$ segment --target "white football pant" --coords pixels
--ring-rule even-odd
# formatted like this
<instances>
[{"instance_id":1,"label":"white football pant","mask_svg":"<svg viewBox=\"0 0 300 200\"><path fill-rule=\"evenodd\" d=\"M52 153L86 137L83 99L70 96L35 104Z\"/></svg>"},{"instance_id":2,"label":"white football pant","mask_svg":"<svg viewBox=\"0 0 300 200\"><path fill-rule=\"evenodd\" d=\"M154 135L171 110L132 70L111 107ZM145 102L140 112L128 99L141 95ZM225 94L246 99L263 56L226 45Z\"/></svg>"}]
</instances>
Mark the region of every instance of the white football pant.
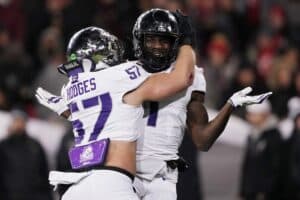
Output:
<instances>
[{"instance_id":1,"label":"white football pant","mask_svg":"<svg viewBox=\"0 0 300 200\"><path fill-rule=\"evenodd\" d=\"M170 181L162 177L156 177L151 181L145 180L135 177L134 182L134 186L138 195L140 200L176 200L177 198L176 183Z\"/></svg>"},{"instance_id":2,"label":"white football pant","mask_svg":"<svg viewBox=\"0 0 300 200\"><path fill-rule=\"evenodd\" d=\"M108 200L138 200L137 196L133 189L132 180L126 175L116 171L110 170L106 170L103 169L99 170L92 170L92 173L88 176L84 178L77 183L73 184L65 193L62 197L62 200L82 200L86 199L91 200L101 200L99 199Z\"/></svg>"}]
</instances>

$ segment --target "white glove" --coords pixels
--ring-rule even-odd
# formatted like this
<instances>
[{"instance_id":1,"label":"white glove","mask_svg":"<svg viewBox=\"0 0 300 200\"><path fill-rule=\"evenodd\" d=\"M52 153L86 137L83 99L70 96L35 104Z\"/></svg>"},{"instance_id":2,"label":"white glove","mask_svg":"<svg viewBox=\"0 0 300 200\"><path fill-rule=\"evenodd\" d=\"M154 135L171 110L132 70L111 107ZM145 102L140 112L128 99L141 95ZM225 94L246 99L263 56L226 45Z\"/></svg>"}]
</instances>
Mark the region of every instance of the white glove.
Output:
<instances>
[{"instance_id":1,"label":"white glove","mask_svg":"<svg viewBox=\"0 0 300 200\"><path fill-rule=\"evenodd\" d=\"M228 101L233 107L244 106L244 105L259 104L263 102L266 99L273 93L271 92L269 92L258 95L253 96L249 96L246 94L249 94L252 90L252 88L251 87L247 87L233 94Z\"/></svg>"},{"instance_id":2,"label":"white glove","mask_svg":"<svg viewBox=\"0 0 300 200\"><path fill-rule=\"evenodd\" d=\"M54 95L40 87L38 88L37 88L35 96L40 104L41 104L60 115L65 111L69 109L67 105L61 96L58 96Z\"/></svg>"}]
</instances>

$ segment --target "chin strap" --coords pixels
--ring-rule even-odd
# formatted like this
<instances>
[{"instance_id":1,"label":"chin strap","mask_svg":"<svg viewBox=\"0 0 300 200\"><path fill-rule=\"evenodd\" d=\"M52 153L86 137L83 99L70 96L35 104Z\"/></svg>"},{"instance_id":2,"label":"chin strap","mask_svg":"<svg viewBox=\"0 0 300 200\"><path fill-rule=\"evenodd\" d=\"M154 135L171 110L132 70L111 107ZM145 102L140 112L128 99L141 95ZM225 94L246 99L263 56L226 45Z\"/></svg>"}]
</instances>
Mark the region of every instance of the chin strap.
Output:
<instances>
[{"instance_id":1,"label":"chin strap","mask_svg":"<svg viewBox=\"0 0 300 200\"><path fill-rule=\"evenodd\" d=\"M155 65L145 59L141 59L140 62L141 60L141 66L149 73L156 73L161 72L169 68L170 66L170 64L168 64L164 66ZM157 67L155 66L159 66L160 67Z\"/></svg>"}]
</instances>

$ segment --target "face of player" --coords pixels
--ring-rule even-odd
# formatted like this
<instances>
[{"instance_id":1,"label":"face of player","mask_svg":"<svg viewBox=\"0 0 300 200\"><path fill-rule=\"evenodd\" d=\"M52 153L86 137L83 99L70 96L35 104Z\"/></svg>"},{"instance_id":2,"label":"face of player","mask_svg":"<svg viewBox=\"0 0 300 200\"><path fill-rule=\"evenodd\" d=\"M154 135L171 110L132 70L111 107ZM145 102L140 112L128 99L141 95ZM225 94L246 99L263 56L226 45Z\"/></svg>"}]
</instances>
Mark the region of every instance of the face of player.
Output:
<instances>
[{"instance_id":1,"label":"face of player","mask_svg":"<svg viewBox=\"0 0 300 200\"><path fill-rule=\"evenodd\" d=\"M170 49L171 45L171 39L165 36L157 35L145 35L144 41L144 45L147 52L157 58L161 58L165 57L168 53Z\"/></svg>"}]
</instances>

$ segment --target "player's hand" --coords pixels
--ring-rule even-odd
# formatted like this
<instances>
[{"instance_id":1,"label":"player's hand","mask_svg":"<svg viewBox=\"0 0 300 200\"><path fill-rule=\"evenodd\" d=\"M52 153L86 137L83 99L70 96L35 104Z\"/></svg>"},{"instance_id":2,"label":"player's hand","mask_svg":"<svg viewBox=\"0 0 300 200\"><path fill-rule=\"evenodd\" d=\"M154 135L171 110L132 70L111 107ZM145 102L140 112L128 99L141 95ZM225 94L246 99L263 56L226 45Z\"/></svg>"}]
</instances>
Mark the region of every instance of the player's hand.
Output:
<instances>
[{"instance_id":1,"label":"player's hand","mask_svg":"<svg viewBox=\"0 0 300 200\"><path fill-rule=\"evenodd\" d=\"M189 45L194 46L195 44L195 33L193 28L192 27L191 22L189 17L183 14L180 10L175 10L177 11L171 13L175 16L175 17L177 21L179 26L179 30L181 35L180 36L179 45Z\"/></svg>"},{"instance_id":2,"label":"player's hand","mask_svg":"<svg viewBox=\"0 0 300 200\"><path fill-rule=\"evenodd\" d=\"M46 107L60 115L65 111L69 109L67 105L61 96L58 96L54 95L40 87L38 87L36 91L35 97L37 98L38 102Z\"/></svg>"},{"instance_id":3,"label":"player's hand","mask_svg":"<svg viewBox=\"0 0 300 200\"><path fill-rule=\"evenodd\" d=\"M244 105L259 104L261 103L266 99L273 93L271 92L269 92L258 95L252 96L248 95L252 90L252 88L251 87L247 87L233 94L228 101L233 107L244 106Z\"/></svg>"}]
</instances>

